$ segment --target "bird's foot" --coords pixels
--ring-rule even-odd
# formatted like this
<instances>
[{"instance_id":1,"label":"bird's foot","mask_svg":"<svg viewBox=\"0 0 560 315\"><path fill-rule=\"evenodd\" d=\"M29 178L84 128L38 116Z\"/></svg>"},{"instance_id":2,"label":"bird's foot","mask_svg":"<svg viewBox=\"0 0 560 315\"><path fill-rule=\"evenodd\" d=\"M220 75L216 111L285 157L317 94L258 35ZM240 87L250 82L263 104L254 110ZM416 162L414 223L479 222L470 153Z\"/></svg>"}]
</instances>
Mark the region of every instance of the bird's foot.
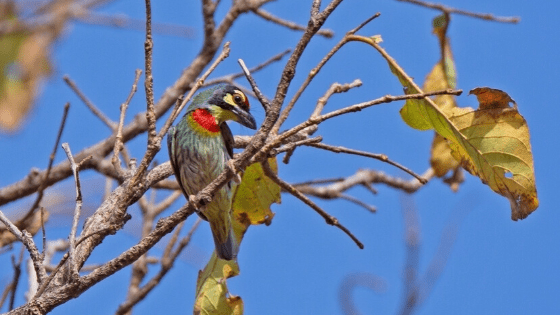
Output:
<instances>
[{"instance_id":1,"label":"bird's foot","mask_svg":"<svg viewBox=\"0 0 560 315\"><path fill-rule=\"evenodd\" d=\"M228 160L226 163L227 166L231 169L234 174L233 180L237 183L235 184L240 184L241 182L241 178L240 173L242 172L238 170L235 166L233 160Z\"/></svg>"},{"instance_id":2,"label":"bird's foot","mask_svg":"<svg viewBox=\"0 0 560 315\"><path fill-rule=\"evenodd\" d=\"M200 197L197 201L201 204L201 208L205 206L211 202L212 200L212 196L209 194L200 193ZM194 201L196 203L197 200L195 195L191 195L190 194L189 199Z\"/></svg>"}]
</instances>

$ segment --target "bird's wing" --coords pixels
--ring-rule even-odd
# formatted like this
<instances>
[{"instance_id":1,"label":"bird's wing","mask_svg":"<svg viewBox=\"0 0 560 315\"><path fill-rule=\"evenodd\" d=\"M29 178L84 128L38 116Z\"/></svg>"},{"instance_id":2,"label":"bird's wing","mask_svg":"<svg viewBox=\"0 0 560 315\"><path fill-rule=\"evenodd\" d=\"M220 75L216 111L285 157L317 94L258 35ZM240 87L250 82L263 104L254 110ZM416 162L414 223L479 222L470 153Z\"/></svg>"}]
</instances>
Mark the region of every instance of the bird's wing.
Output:
<instances>
[{"instance_id":1,"label":"bird's wing","mask_svg":"<svg viewBox=\"0 0 560 315\"><path fill-rule=\"evenodd\" d=\"M224 140L227 152L228 152L230 160L232 157L233 159L233 154L234 138L232 133L230 129L227 125L226 123L222 123L220 126L222 136Z\"/></svg>"},{"instance_id":2,"label":"bird's wing","mask_svg":"<svg viewBox=\"0 0 560 315\"><path fill-rule=\"evenodd\" d=\"M170 163L172 167L179 185L184 195L187 199L188 201L189 196L186 192L182 184L182 182L180 170L176 160L176 150L175 146L177 142L175 139L176 135L176 131L175 127L170 127L167 138L168 150L170 161Z\"/></svg>"}]
</instances>

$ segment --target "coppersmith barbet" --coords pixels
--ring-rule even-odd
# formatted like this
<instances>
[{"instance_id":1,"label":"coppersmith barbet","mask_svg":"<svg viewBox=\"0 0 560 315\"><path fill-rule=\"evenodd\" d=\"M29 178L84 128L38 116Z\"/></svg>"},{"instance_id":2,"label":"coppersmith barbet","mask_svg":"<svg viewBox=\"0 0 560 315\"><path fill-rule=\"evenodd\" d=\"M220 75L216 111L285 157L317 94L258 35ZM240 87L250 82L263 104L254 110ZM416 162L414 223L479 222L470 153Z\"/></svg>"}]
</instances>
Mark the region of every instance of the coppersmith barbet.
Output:
<instances>
[{"instance_id":1,"label":"coppersmith barbet","mask_svg":"<svg viewBox=\"0 0 560 315\"><path fill-rule=\"evenodd\" d=\"M187 109L186 113L177 125L169 129L168 140L168 147L171 164L178 182L187 200L190 195L195 195L204 188L223 172L233 155L233 135L225 122L230 119L252 129L256 129L255 119L249 112L250 107L246 95L234 85L224 84L206 90L198 94ZM216 192L211 202L197 210L198 215L208 221L213 235L217 256L222 259L231 260L236 258L238 251L238 243L233 232L231 213L232 198L237 184L231 180Z\"/></svg>"}]
</instances>

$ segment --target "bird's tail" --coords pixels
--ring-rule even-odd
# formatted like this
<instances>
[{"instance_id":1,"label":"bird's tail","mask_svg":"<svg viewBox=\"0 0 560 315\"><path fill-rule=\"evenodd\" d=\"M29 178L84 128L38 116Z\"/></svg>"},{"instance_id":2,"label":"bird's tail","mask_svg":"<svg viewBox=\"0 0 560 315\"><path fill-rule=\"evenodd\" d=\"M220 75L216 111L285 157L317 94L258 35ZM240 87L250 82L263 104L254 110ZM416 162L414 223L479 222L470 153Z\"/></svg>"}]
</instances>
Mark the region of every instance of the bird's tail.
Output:
<instances>
[{"instance_id":1,"label":"bird's tail","mask_svg":"<svg viewBox=\"0 0 560 315\"><path fill-rule=\"evenodd\" d=\"M225 240L220 240L217 236L221 234L217 231L219 227L215 226L211 223L210 224L215 244L215 247L217 255L220 259L228 260L232 260L236 258L239 250L239 246L232 227L230 222L227 227L227 236Z\"/></svg>"}]
</instances>

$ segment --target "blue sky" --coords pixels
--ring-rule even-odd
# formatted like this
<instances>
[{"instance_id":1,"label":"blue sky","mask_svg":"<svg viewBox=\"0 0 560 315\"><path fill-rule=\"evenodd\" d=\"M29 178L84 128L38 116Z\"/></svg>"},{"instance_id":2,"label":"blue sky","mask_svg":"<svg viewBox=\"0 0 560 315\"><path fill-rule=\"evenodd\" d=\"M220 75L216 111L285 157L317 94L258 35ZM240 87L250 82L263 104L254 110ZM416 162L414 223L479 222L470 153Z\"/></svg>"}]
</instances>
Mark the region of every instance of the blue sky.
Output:
<instances>
[{"instance_id":1,"label":"blue sky","mask_svg":"<svg viewBox=\"0 0 560 315\"><path fill-rule=\"evenodd\" d=\"M271 226L251 227L243 242L239 260L241 275L228 281L229 291L244 298L246 314L341 314L337 290L347 275L366 272L382 278L387 285L381 294L360 287L354 291L355 304L363 314L394 314L401 308L404 286L405 251L402 202L412 202L418 211L421 229L420 274L424 273L438 247L442 233L451 220L461 217L458 233L443 272L416 314L559 314L560 264L560 234L557 227L560 217L554 202L559 175L556 133L553 128L560 114L554 95L560 72L557 56L560 23L556 17L560 4L548 1L442 1L455 8L504 16L521 16L520 24L504 24L453 15L449 31L458 74L458 87L466 91L483 85L504 90L515 100L530 129L540 207L524 221L511 222L509 202L469 175L457 194L436 179L410 197L379 184L377 196L357 187L348 193L378 208L376 215L345 201L316 201L324 209L336 217L366 245L361 251L343 232L327 224L316 213L291 196L283 195L282 204L272 206L276 215ZM45 168L57 131L63 106L68 100L72 104L62 142L68 142L75 153L107 137L111 131L97 121L61 79L66 73L80 86L87 96L113 120L118 118L120 104L127 98L136 68L143 68L143 32L76 23L67 29L52 51L55 72L45 83L38 102L20 133L0 136L2 159L0 182L1 188L23 178L32 167ZM324 26L335 31L335 39L314 38L299 64L290 97L312 68L347 31L378 11L382 16L360 31L363 36L382 35L384 48L420 83L439 58L438 40L431 33L431 21L439 12L400 1L344 1ZM383 154L421 174L427 169L432 134L411 129L398 117L402 102L378 106L326 122L318 130L326 143ZM351 43L330 61L303 96L284 127L291 127L307 118L316 101L333 82L348 83L359 77L364 86L330 99L326 111L390 94L397 95L403 91L383 60L373 49L360 43ZM156 98L173 83L200 48L202 37L199 1L168 1L153 3L153 21L185 25L195 28L194 39L154 34L154 81ZM156 290L134 309L135 314L189 313L193 306L196 277L213 248L208 226L204 223L193 239L192 247ZM241 57L251 67L296 44L301 33L284 29L249 14L242 16L227 36L232 48L231 55L211 77L239 71L236 60ZM394 176L409 177L404 173L379 161L318 151L312 148L298 148L288 165L280 164L280 176L289 182L353 175L360 168L377 169ZM126 268L77 298L55 309L51 314L112 314L125 298L131 268ZM88 263L102 263L138 242L134 234L121 232L108 238L94 252ZM279 16L306 25L309 9L308 3L297 8L287 0L266 4L265 9ZM47 236L52 239L67 237L73 203L67 201L49 221ZM92 210L100 201L104 182L94 173L86 170L83 175L86 202ZM282 69L282 62L254 75L262 91L271 98ZM144 2L117 1L100 10L143 19ZM146 107L142 87L129 107L127 121ZM140 136L130 144L132 155L140 158L146 136ZM457 99L460 106L477 107L476 98L465 93ZM51 190L74 195L73 181L67 181ZM257 123L264 119L264 111L252 100ZM250 134L251 130L230 123L234 134ZM0 270L10 270L8 255L2 255ZM9 204L1 210L14 214L19 204ZM155 158L162 163L168 159L165 149ZM1 287L11 279L7 273L0 274ZM64 161L64 153L60 149L55 162ZM162 252L155 248L150 254L158 257ZM129 211L138 217L135 207ZM243 79L237 83L248 86Z\"/></svg>"}]
</instances>

